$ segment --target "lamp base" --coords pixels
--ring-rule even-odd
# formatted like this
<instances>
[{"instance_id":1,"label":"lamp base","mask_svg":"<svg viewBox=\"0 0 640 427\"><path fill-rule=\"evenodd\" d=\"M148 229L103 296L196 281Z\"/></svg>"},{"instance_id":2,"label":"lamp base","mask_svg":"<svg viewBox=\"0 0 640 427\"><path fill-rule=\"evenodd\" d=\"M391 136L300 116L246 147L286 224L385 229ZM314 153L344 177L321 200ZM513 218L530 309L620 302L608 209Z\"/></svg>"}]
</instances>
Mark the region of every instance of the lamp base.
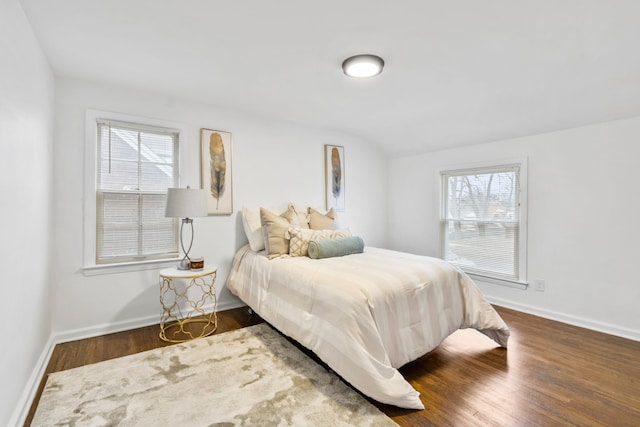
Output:
<instances>
[{"instance_id":1,"label":"lamp base","mask_svg":"<svg viewBox=\"0 0 640 427\"><path fill-rule=\"evenodd\" d=\"M186 257L181 260L180 264L177 265L177 269L180 270L190 270L190 260Z\"/></svg>"},{"instance_id":2,"label":"lamp base","mask_svg":"<svg viewBox=\"0 0 640 427\"><path fill-rule=\"evenodd\" d=\"M191 261L188 255L191 249L193 242L193 233L194 235L193 226L193 219L189 218L183 218L182 223L180 229L180 242L184 255L184 256L180 263L177 267L178 270L190 270L190 265ZM189 224L191 228L191 238L190 243L188 249L185 250L183 239L183 229L185 224Z\"/></svg>"}]
</instances>

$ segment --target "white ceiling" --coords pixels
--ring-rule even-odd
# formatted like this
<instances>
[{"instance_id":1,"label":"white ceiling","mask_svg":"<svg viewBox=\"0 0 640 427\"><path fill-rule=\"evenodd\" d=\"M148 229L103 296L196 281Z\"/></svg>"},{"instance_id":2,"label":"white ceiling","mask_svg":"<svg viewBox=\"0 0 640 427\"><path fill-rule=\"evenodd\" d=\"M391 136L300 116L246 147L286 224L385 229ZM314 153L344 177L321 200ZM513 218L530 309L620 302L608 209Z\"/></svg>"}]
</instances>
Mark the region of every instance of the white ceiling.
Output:
<instances>
[{"instance_id":1,"label":"white ceiling","mask_svg":"<svg viewBox=\"0 0 640 427\"><path fill-rule=\"evenodd\" d=\"M640 0L321 0L20 0L26 14L56 74L118 86L133 87L356 135L381 146L391 155L402 155L534 134L610 120L640 115ZM355 80L342 75L341 61L357 53L373 53L383 57L387 65L381 75L367 80Z\"/></svg>"}]
</instances>

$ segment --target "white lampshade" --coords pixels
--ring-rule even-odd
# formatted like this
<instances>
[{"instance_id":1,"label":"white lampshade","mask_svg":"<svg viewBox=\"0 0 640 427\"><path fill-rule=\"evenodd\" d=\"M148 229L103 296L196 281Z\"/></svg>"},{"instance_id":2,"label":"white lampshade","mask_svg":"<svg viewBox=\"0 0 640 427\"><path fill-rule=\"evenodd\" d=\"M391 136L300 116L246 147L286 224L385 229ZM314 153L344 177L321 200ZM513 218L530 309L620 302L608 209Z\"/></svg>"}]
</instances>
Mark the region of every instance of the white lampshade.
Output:
<instances>
[{"instance_id":1,"label":"white lampshade","mask_svg":"<svg viewBox=\"0 0 640 427\"><path fill-rule=\"evenodd\" d=\"M168 188L166 208L165 211L165 217L186 218L203 217L208 215L207 204L207 193L205 189L192 189L188 187L186 188Z\"/></svg>"},{"instance_id":2,"label":"white lampshade","mask_svg":"<svg viewBox=\"0 0 640 427\"><path fill-rule=\"evenodd\" d=\"M347 58L342 65L343 71L347 76L361 78L373 77L381 73L384 66L384 61L379 56L366 54L364 55L358 55Z\"/></svg>"}]
</instances>

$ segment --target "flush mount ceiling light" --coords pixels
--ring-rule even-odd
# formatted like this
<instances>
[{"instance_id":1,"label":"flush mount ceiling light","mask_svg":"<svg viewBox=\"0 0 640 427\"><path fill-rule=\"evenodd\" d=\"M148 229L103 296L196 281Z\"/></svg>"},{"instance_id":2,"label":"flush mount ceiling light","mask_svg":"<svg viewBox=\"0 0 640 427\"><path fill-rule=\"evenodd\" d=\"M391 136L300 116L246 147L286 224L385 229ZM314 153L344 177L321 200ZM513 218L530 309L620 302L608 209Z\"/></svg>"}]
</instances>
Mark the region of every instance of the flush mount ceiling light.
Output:
<instances>
[{"instance_id":1,"label":"flush mount ceiling light","mask_svg":"<svg viewBox=\"0 0 640 427\"><path fill-rule=\"evenodd\" d=\"M342 64L343 71L348 76L358 78L364 78L376 76L381 73L384 66L384 62L383 59L375 55L366 54L362 55L357 55L347 58Z\"/></svg>"}]
</instances>

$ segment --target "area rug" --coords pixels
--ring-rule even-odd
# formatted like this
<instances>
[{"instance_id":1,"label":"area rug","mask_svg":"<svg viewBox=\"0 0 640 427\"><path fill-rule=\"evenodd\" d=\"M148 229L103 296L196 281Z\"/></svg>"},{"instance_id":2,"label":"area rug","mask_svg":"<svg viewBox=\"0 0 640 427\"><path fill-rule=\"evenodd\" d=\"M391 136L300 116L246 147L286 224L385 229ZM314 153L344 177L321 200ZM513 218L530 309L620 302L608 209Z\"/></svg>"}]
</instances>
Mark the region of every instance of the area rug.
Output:
<instances>
[{"instance_id":1,"label":"area rug","mask_svg":"<svg viewBox=\"0 0 640 427\"><path fill-rule=\"evenodd\" d=\"M197 340L51 374L48 378L32 422L32 426L241 426L398 426L394 422L336 376L319 365L265 323Z\"/></svg>"}]
</instances>

